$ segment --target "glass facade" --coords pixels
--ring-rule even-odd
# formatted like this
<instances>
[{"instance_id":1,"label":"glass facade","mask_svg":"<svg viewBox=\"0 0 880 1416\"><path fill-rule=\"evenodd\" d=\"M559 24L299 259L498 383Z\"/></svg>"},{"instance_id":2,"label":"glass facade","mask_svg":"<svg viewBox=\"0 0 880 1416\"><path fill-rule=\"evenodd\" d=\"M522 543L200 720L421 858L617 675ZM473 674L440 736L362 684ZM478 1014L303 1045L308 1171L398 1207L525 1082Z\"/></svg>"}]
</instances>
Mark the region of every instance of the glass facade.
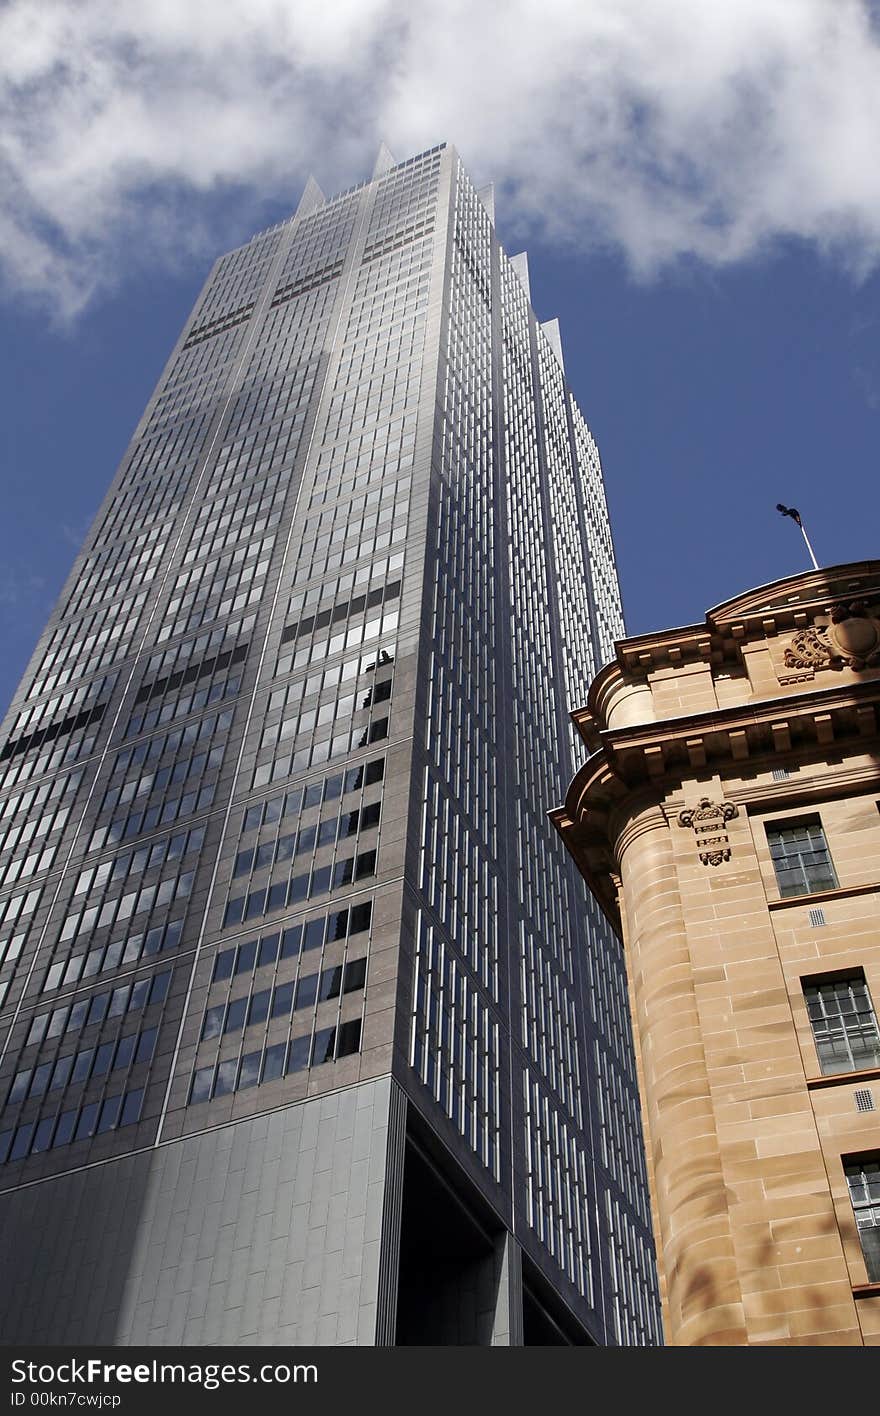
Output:
<instances>
[{"instance_id":1,"label":"glass facade","mask_svg":"<svg viewBox=\"0 0 880 1416\"><path fill-rule=\"evenodd\" d=\"M0 1198L24 1184L162 1145L390 1074L593 1342L629 1344L661 1340L622 952L546 820L575 769L569 714L623 628L598 452L516 266L500 248L487 208L452 149L441 145L327 202L311 194L292 218L217 261L154 393L3 725L0 763Z\"/></svg>"}]
</instances>

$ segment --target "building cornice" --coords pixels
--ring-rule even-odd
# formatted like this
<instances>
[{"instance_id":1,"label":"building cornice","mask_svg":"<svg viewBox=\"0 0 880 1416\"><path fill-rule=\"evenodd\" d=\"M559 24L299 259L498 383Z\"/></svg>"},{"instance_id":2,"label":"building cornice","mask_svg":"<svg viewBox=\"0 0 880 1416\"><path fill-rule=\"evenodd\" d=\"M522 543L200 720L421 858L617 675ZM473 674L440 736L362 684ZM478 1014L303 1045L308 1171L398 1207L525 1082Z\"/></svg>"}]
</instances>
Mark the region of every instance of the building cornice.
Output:
<instances>
[{"instance_id":1,"label":"building cornice","mask_svg":"<svg viewBox=\"0 0 880 1416\"><path fill-rule=\"evenodd\" d=\"M783 699L770 699L686 716L595 732L598 748L574 777L563 804L549 815L617 933L621 928L617 894L612 878L618 871L621 832L632 828L639 814L681 788L684 781L698 777L740 775L744 769L766 773L777 767L826 760L830 752L842 751L880 758L880 679L873 677L862 683L837 684ZM796 803L799 784L788 779L785 784L732 786L728 799L744 804ZM820 789L831 795L851 788L866 775L864 768L841 769L833 770ZM813 779L807 795L815 800L817 785Z\"/></svg>"},{"instance_id":2,"label":"building cornice","mask_svg":"<svg viewBox=\"0 0 880 1416\"><path fill-rule=\"evenodd\" d=\"M789 577L748 591L709 610L703 623L635 636L616 642L616 659L604 667L592 682L586 704L572 712L572 719L591 752L597 750L597 734L607 724L610 708L620 694L647 680L648 674L669 667L685 670L700 666L741 668L744 648L788 632L805 631L835 604L856 599L875 604L880 603L880 561L863 561Z\"/></svg>"},{"instance_id":3,"label":"building cornice","mask_svg":"<svg viewBox=\"0 0 880 1416\"><path fill-rule=\"evenodd\" d=\"M812 756L824 757L836 746L858 746L859 751L876 752L878 745L880 678L804 692L793 698L761 700L702 713L599 732L600 752L613 773L631 789L652 782L658 785L700 773L720 772L742 763L777 765L778 759L803 761ZM571 784L576 793L583 768Z\"/></svg>"}]
</instances>

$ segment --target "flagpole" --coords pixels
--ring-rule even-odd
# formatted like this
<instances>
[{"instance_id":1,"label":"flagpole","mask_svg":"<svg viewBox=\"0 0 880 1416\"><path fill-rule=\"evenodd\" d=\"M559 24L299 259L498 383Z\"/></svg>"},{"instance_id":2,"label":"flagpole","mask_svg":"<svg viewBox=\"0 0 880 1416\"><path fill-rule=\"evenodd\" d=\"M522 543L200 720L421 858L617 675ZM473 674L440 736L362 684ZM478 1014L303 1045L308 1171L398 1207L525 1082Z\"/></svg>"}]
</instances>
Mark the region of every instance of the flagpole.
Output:
<instances>
[{"instance_id":1,"label":"flagpole","mask_svg":"<svg viewBox=\"0 0 880 1416\"><path fill-rule=\"evenodd\" d=\"M818 570L819 566L805 528L801 522L801 531L809 553L814 570Z\"/></svg>"},{"instance_id":2,"label":"flagpole","mask_svg":"<svg viewBox=\"0 0 880 1416\"><path fill-rule=\"evenodd\" d=\"M819 566L805 528L799 511L794 507L789 507L779 502L775 508L784 516L793 519L801 531L809 554L813 569L819 571Z\"/></svg>"}]
</instances>

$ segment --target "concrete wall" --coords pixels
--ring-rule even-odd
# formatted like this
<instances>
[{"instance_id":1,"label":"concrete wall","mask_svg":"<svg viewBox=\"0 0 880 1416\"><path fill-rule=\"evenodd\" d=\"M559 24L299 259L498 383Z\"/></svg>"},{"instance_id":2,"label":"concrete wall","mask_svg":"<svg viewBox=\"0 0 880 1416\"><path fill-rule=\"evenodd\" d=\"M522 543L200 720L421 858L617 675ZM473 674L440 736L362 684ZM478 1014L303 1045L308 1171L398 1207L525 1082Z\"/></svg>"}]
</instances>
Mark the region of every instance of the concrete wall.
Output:
<instances>
[{"instance_id":1,"label":"concrete wall","mask_svg":"<svg viewBox=\"0 0 880 1416\"><path fill-rule=\"evenodd\" d=\"M376 1335L391 1079L383 1078L54 1179L0 1198L0 1340L5 1344L172 1344L373 1345Z\"/></svg>"}]
</instances>

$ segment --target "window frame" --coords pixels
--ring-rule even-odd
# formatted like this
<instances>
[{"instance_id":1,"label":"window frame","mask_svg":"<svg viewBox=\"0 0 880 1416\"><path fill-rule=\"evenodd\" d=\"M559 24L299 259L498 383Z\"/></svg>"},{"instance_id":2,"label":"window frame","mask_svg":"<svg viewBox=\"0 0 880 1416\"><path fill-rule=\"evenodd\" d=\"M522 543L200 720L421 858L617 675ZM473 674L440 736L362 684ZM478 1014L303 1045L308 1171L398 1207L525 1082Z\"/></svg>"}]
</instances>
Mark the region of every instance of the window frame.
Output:
<instances>
[{"instance_id":1,"label":"window frame","mask_svg":"<svg viewBox=\"0 0 880 1416\"><path fill-rule=\"evenodd\" d=\"M864 1264L868 1283L880 1286L880 1149L841 1155L841 1160L850 1211L854 1224L861 1258ZM876 1169L876 1198L871 1197L866 1183L866 1199L857 1205L849 1177L857 1168L861 1176L867 1176L866 1166ZM867 1249L861 1237L866 1231L873 1234L873 1242ZM870 1212L870 1222L861 1225L859 1221L859 1212Z\"/></svg>"},{"instance_id":2,"label":"window frame","mask_svg":"<svg viewBox=\"0 0 880 1416\"><path fill-rule=\"evenodd\" d=\"M864 969L860 966L838 969L821 974L800 977L801 989L820 1075L830 1077L880 1069L880 1026ZM848 985L853 999L852 984L861 985L868 1007L861 1012L855 1007L847 1013L837 1013L837 1041L842 1042L849 1065L839 1066L831 1065L836 1060L828 1048L834 1044L833 1032L835 1015L823 1009L824 1028L821 1020L815 1017L811 1008L811 994L823 990L836 993L843 985ZM856 1056L852 1042L858 1035L857 1026L847 1027L847 1019L863 1017L870 1017L875 1039L874 1057L870 1061ZM827 1049L823 1056L823 1040Z\"/></svg>"},{"instance_id":3,"label":"window frame","mask_svg":"<svg viewBox=\"0 0 880 1416\"><path fill-rule=\"evenodd\" d=\"M781 899L798 898L841 888L820 813L812 812L806 815L765 821L764 827L768 851L774 874L775 882ZM817 826L820 834L827 870L821 881L811 880L809 874L810 867L804 864L803 855L816 855L819 848L812 848L808 851L797 851L787 856L774 854L774 835L778 833ZM785 872L780 873L779 861L798 861L802 883L801 888L786 888Z\"/></svg>"}]
</instances>

